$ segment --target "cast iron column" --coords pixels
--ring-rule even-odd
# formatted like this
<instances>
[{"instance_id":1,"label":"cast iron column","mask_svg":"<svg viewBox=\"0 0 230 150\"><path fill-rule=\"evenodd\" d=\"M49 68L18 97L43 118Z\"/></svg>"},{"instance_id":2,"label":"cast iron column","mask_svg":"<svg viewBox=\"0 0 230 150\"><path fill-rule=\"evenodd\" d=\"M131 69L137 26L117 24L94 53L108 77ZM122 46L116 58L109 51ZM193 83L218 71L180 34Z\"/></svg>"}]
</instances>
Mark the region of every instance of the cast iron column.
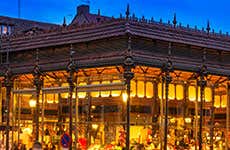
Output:
<instances>
[{"instance_id":1,"label":"cast iron column","mask_svg":"<svg viewBox=\"0 0 230 150\"><path fill-rule=\"evenodd\" d=\"M69 103L69 134L71 137L72 140L72 118L73 104L72 100L74 87L74 78L75 68L75 64L73 58L73 54L74 52L72 48L72 44L71 46L70 51L70 61L67 67L67 72L69 73L68 76L67 80L69 85L69 97L68 95ZM72 143L70 146L70 150L72 150ZM77 97L77 94L76 95Z\"/></svg>"},{"instance_id":2,"label":"cast iron column","mask_svg":"<svg viewBox=\"0 0 230 150\"><path fill-rule=\"evenodd\" d=\"M204 91L206 84L205 76L207 76L207 69L205 65L204 64L204 63L206 59L206 51L204 51L202 62L202 65L200 71L200 79L199 83L200 87L200 115L199 130L199 150L202 150L202 131L203 115L203 105L204 95Z\"/></svg>"},{"instance_id":3,"label":"cast iron column","mask_svg":"<svg viewBox=\"0 0 230 150\"><path fill-rule=\"evenodd\" d=\"M165 89L166 90L165 93L165 98L166 96L165 102L166 100L165 105L165 119L164 134L164 150L167 150L167 141L168 125L168 100L169 88L169 84L171 81L171 77L169 71L167 71L165 77L166 82Z\"/></svg>"},{"instance_id":4,"label":"cast iron column","mask_svg":"<svg viewBox=\"0 0 230 150\"><path fill-rule=\"evenodd\" d=\"M228 81L227 86L227 100L226 115L226 128L225 141L226 145L225 149L228 150L229 150L230 146L229 140L230 140L228 137L229 137L229 127L230 129L229 125L230 119L229 121L230 117L230 108L229 110L230 104L230 84Z\"/></svg>"},{"instance_id":5,"label":"cast iron column","mask_svg":"<svg viewBox=\"0 0 230 150\"><path fill-rule=\"evenodd\" d=\"M212 99L211 114L211 123L210 127L211 125L210 130L210 150L213 150L213 144L214 140L213 142L214 130L214 113L215 109L214 105L215 97L215 86L216 86L215 84L212 88Z\"/></svg>"},{"instance_id":6,"label":"cast iron column","mask_svg":"<svg viewBox=\"0 0 230 150\"><path fill-rule=\"evenodd\" d=\"M42 82L41 75L42 75L40 71L40 68L38 64L39 60L38 55L38 49L36 52L36 62L33 72L34 79L34 83L36 90L36 110L34 116L35 114L35 123L36 127L35 134L35 141L39 141L39 121L40 109L39 100L42 84L43 80Z\"/></svg>"},{"instance_id":7,"label":"cast iron column","mask_svg":"<svg viewBox=\"0 0 230 150\"><path fill-rule=\"evenodd\" d=\"M172 67L172 63L170 59L171 53L171 43L169 43L168 50L168 56L166 65L163 66L163 72L165 72L165 76L164 77L166 82L165 89L165 119L164 134L164 150L167 150L167 141L168 125L168 101L169 87L169 83L170 83L172 79L171 78L170 73L173 69Z\"/></svg>"},{"instance_id":8,"label":"cast iron column","mask_svg":"<svg viewBox=\"0 0 230 150\"><path fill-rule=\"evenodd\" d=\"M78 96L77 92L78 94L78 85L77 87L78 83L78 73L76 68L76 74L75 79L76 83L75 81L76 86L75 91L75 105L74 103L75 107L75 149L78 149L78 143L77 145L78 137L78 125L79 111L79 106L78 108L79 105ZM76 63L75 66L77 67Z\"/></svg>"},{"instance_id":9,"label":"cast iron column","mask_svg":"<svg viewBox=\"0 0 230 150\"><path fill-rule=\"evenodd\" d=\"M134 62L132 57L131 56L131 38L129 35L128 45L127 54L124 61L124 77L126 86L127 96L126 114L127 115L126 118L127 123L126 124L126 150L129 150L130 144L129 140L130 136L130 94L131 84L130 86L131 81L134 76L134 74L131 69L134 67Z\"/></svg>"},{"instance_id":10,"label":"cast iron column","mask_svg":"<svg viewBox=\"0 0 230 150\"><path fill-rule=\"evenodd\" d=\"M5 109L6 115L6 124L5 128L6 132L6 150L9 150L9 139L10 123L10 114L9 116L10 108L10 104L11 94L12 84L13 86L12 80L12 76L11 71L9 67L9 66L8 64L8 68L5 74L4 85L5 83L6 91L6 111Z\"/></svg>"},{"instance_id":11,"label":"cast iron column","mask_svg":"<svg viewBox=\"0 0 230 150\"><path fill-rule=\"evenodd\" d=\"M9 139L10 123L10 106L11 94L11 90L13 86L12 77L13 76L11 70L10 65L9 52L9 48L7 52L6 65L6 71L4 77L4 82L6 89L6 99L5 104L6 110L5 108L6 118L6 124L5 128L6 132L6 150L9 150ZM7 34L8 47L10 47L10 37L8 31Z\"/></svg>"}]
</instances>

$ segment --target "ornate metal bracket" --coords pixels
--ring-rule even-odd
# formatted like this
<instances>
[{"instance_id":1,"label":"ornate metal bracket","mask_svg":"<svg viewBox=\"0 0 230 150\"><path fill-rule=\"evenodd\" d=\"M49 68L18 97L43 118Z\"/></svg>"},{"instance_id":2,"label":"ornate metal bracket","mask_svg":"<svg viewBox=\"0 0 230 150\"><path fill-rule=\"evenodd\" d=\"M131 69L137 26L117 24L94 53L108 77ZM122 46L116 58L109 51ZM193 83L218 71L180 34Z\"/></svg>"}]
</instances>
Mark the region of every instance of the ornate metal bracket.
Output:
<instances>
[{"instance_id":1,"label":"ornate metal bracket","mask_svg":"<svg viewBox=\"0 0 230 150\"><path fill-rule=\"evenodd\" d=\"M39 59L38 54L39 56L38 50L37 48L36 53L36 61L35 66L33 70L34 82L34 84L36 88L36 106L35 121L36 126L35 135L35 141L38 141L39 139L39 116L40 112L39 99L41 90L43 83L42 75L38 62L39 64Z\"/></svg>"},{"instance_id":2,"label":"ornate metal bracket","mask_svg":"<svg viewBox=\"0 0 230 150\"><path fill-rule=\"evenodd\" d=\"M6 71L4 75L4 82L6 89L6 129L5 127L6 131L6 149L8 150L9 148L9 139L10 123L10 106L11 94L11 90L13 86L13 78L12 80L13 75L10 67L9 52L8 50L7 52L7 66ZM10 48L10 36L7 37L8 45ZM8 33L7 34L8 36Z\"/></svg>"},{"instance_id":3,"label":"ornate metal bracket","mask_svg":"<svg viewBox=\"0 0 230 150\"><path fill-rule=\"evenodd\" d=\"M10 123L10 104L11 94L11 90L13 86L13 81L12 79L13 75L10 68L9 64L8 63L8 67L5 73L4 78L5 76L4 80L4 84L6 88L6 112L5 110L6 116L6 129L5 127L6 131L6 149L9 149L9 139Z\"/></svg>"},{"instance_id":4,"label":"ornate metal bracket","mask_svg":"<svg viewBox=\"0 0 230 150\"><path fill-rule=\"evenodd\" d=\"M206 84L207 86L207 81L205 80L205 76L206 78L208 74L207 70L207 66L205 65L206 57L206 50L204 49L203 55L201 69L200 67L199 73L200 79L198 83L200 87L200 118L199 131L200 129L199 134L199 150L202 150L202 131L203 115L203 107L204 91Z\"/></svg>"},{"instance_id":5,"label":"ornate metal bracket","mask_svg":"<svg viewBox=\"0 0 230 150\"><path fill-rule=\"evenodd\" d=\"M170 75L170 72L173 72L173 67L171 59L171 43L169 43L168 48L168 54L167 61L164 65L163 63L162 72L164 73L164 77L163 75L162 80L165 80L166 81L165 88L165 93L166 97L165 102L165 118L164 135L164 150L167 150L167 141L168 125L168 100L169 86L170 82L171 84L172 78Z\"/></svg>"}]
</instances>

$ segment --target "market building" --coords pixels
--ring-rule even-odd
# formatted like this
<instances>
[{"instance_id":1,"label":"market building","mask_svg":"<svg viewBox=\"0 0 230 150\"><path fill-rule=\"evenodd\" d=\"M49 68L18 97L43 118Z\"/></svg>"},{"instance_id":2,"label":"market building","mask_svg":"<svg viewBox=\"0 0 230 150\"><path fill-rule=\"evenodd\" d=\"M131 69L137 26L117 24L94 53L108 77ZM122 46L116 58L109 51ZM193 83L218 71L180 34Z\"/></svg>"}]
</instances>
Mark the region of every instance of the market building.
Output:
<instances>
[{"instance_id":1,"label":"market building","mask_svg":"<svg viewBox=\"0 0 230 150\"><path fill-rule=\"evenodd\" d=\"M0 46L0 78L1 82L0 103L0 140L9 149L13 146L23 145L29 149L36 140L40 142L45 146L54 146L58 148L65 146L60 140L64 133L68 133L72 138L72 143L66 145L73 149L112 149L141 147L147 149L183 149L195 147L200 150L208 147L212 149L226 149L230 146L229 142L230 136L229 123L230 65L230 35L212 32L208 21L206 28L201 30L187 26L182 26L174 15L172 22L165 23L162 21L148 20L143 17L139 19L130 13L128 5L124 16L118 18L102 16L99 9L98 14L91 14L88 5L80 5L72 22L68 26L64 20L62 25L51 24L0 16L1 37Z\"/></svg>"}]
</instances>

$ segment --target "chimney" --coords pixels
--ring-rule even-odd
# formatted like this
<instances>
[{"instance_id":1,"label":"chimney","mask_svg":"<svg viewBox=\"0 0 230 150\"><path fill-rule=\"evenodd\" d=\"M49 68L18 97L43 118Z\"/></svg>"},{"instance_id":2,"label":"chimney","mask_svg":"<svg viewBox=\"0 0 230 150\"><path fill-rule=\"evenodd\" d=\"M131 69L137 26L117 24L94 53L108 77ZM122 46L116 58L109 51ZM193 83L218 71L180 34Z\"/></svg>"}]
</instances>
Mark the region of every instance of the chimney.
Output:
<instances>
[{"instance_id":1,"label":"chimney","mask_svg":"<svg viewBox=\"0 0 230 150\"><path fill-rule=\"evenodd\" d=\"M89 12L89 5L81 5L77 7L77 16L84 14L88 14Z\"/></svg>"}]
</instances>

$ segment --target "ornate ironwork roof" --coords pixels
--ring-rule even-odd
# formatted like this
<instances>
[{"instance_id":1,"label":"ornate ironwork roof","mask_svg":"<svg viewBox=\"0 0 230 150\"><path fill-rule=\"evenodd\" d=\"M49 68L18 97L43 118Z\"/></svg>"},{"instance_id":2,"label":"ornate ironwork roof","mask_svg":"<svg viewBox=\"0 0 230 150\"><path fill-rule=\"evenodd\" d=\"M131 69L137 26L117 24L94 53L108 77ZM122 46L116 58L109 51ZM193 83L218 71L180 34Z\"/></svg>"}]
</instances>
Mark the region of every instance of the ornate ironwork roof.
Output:
<instances>
[{"instance_id":1,"label":"ornate ironwork roof","mask_svg":"<svg viewBox=\"0 0 230 150\"><path fill-rule=\"evenodd\" d=\"M124 35L128 32L132 35L157 40L167 41L175 43L179 43L218 50L229 51L230 49L230 37L226 35L223 35L212 33L207 34L207 32L179 26L174 27L173 25L169 24L165 24L157 22L153 22L139 21L131 19L128 20L124 19L112 19L108 21L93 24L89 24L76 27L57 28L54 30L44 33L32 35L27 35L21 36L11 37L11 50L14 51L31 49L38 48L61 45L66 44L71 44L81 42L85 42L89 41L117 36ZM1 51L5 51L8 47L7 40L3 38Z\"/></svg>"}]
</instances>

